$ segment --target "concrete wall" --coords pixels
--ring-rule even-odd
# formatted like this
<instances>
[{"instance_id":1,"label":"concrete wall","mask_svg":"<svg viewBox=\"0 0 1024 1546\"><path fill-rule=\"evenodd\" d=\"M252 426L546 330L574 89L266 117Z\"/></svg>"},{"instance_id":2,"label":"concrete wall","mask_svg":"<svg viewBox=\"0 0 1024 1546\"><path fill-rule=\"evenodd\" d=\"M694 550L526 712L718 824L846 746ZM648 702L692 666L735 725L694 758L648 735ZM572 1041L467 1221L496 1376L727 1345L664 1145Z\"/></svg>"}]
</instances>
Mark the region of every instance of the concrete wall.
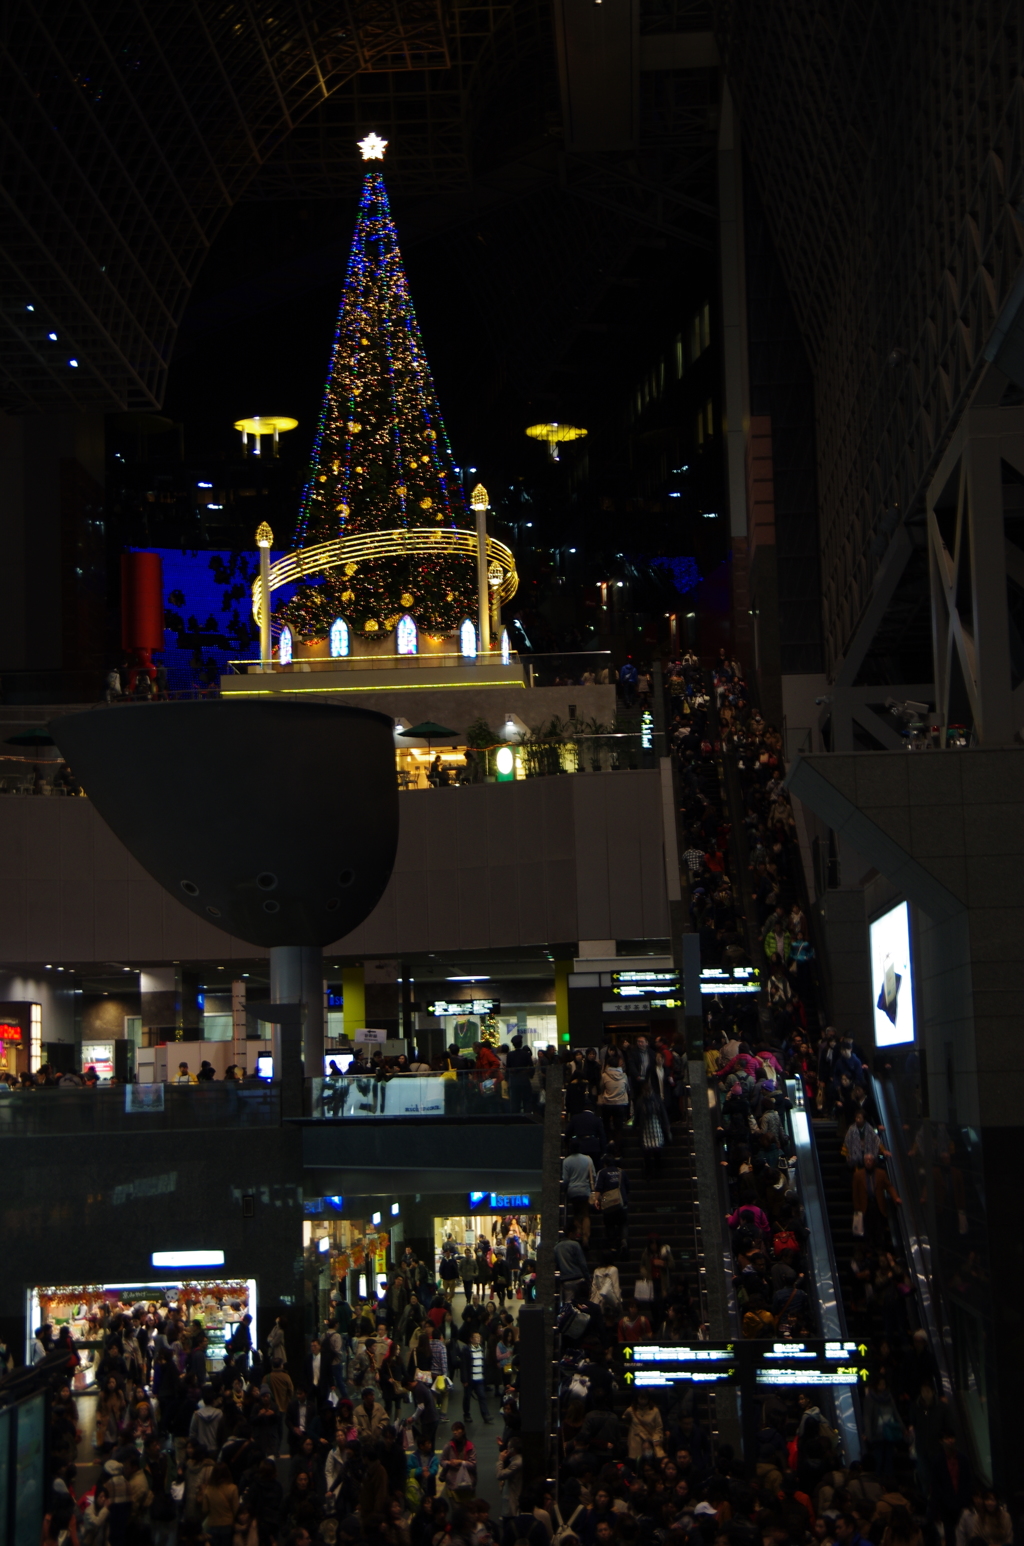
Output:
<instances>
[{"instance_id":1,"label":"concrete wall","mask_svg":"<svg viewBox=\"0 0 1024 1546\"><path fill-rule=\"evenodd\" d=\"M460 687L416 687L416 673L408 673L400 685L398 681L390 690L370 688L340 695L338 700L373 709L395 718L401 717L413 724L431 720L461 733L477 719L483 719L497 732L511 711L531 729L549 723L554 716L568 720L573 705L577 718L611 724L616 714L616 690L614 686L540 686L530 690L521 683L502 685L471 684ZM274 678L289 683L296 680L317 686L319 672L303 677ZM241 681L249 683L250 679L224 678L228 690ZM377 678L386 684L387 674L379 671ZM594 661L582 661L580 665L596 665Z\"/></svg>"},{"instance_id":2,"label":"concrete wall","mask_svg":"<svg viewBox=\"0 0 1024 1546\"><path fill-rule=\"evenodd\" d=\"M423 950L466 949L609 938L665 937L669 934L659 772L654 770L571 775L401 795L401 833L394 875L378 906L360 929L331 948L334 954L389 956ZM200 920L169 895L135 861L86 799L53 800L0 797L0 960L7 964L72 962L78 965L116 961L156 964L195 959L250 960L265 953Z\"/></svg>"},{"instance_id":3,"label":"concrete wall","mask_svg":"<svg viewBox=\"0 0 1024 1546\"><path fill-rule=\"evenodd\" d=\"M885 878L887 897L905 896L917 909L918 978L923 1008L922 1043L926 1050L933 1116L944 1107L949 1086L948 1054L951 1048L960 1122L995 1127L1024 1126L1024 1066L1020 1058L1020 985L1024 955L1024 748L977 749L937 754L887 752L798 758L790 775L791 789ZM866 915L850 917L853 950L865 949Z\"/></svg>"}]
</instances>

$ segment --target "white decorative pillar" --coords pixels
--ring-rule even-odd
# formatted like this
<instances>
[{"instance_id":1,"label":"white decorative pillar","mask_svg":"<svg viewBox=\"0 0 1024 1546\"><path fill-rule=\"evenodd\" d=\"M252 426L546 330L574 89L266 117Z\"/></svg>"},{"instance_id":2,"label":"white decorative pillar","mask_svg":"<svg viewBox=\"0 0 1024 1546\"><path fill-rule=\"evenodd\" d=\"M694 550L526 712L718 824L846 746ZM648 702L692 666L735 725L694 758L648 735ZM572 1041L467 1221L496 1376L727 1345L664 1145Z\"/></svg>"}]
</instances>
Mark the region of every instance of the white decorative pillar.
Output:
<instances>
[{"instance_id":1,"label":"white decorative pillar","mask_svg":"<svg viewBox=\"0 0 1024 1546\"><path fill-rule=\"evenodd\" d=\"M477 484L470 495L470 503L476 517L477 551L478 610L478 651L485 655L490 649L491 626L490 611L491 602L488 575L486 514L488 509L487 492L481 484Z\"/></svg>"},{"instance_id":2,"label":"white decorative pillar","mask_svg":"<svg viewBox=\"0 0 1024 1546\"><path fill-rule=\"evenodd\" d=\"M259 552L261 598L260 617L260 653L261 671L266 672L272 670L272 650L270 592L270 551L273 539L272 529L263 521L256 532L256 540Z\"/></svg>"}]
</instances>

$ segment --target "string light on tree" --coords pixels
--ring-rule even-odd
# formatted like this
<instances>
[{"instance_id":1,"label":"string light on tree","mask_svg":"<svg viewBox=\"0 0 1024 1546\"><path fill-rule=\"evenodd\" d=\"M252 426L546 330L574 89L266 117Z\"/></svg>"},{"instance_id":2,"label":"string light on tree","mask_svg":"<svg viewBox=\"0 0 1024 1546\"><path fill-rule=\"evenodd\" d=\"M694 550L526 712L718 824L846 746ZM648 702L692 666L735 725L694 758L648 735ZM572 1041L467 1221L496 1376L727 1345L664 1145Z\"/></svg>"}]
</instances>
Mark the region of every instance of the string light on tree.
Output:
<instances>
[{"instance_id":1,"label":"string light on tree","mask_svg":"<svg viewBox=\"0 0 1024 1546\"><path fill-rule=\"evenodd\" d=\"M326 639L336 617L343 615L353 635L380 640L407 611L418 628L433 636L456 634L461 620L474 612L474 565L468 557L442 547L436 555L423 552L423 544L411 539L405 552L404 533L427 528L466 528L468 522L462 485L456 472L409 290L381 171L367 168L340 307L323 403L298 519L295 546L303 550L337 539L380 533L393 534L392 553L345 566L345 573L308 566L296 593L278 614L303 641ZM371 132L358 144L365 161L381 160L386 142Z\"/></svg>"}]
</instances>

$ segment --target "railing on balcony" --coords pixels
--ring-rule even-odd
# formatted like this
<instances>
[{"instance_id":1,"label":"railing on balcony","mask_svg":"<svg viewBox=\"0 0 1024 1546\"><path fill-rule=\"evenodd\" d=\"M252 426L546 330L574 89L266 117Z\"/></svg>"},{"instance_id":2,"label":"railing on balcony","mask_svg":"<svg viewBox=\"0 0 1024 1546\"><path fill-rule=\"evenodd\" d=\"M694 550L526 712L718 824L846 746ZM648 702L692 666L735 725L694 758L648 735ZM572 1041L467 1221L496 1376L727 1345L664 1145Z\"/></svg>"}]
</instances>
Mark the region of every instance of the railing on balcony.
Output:
<instances>
[{"instance_id":1,"label":"railing on balcony","mask_svg":"<svg viewBox=\"0 0 1024 1546\"><path fill-rule=\"evenodd\" d=\"M519 1117L524 1120L543 1119L543 1107L536 1107L532 1094L525 1098L517 1091L510 1091L499 1070L493 1075L482 1069L468 1072L400 1074L379 1078L372 1074L345 1075L310 1079L310 1114L314 1119L328 1121L358 1121L370 1119L479 1119Z\"/></svg>"},{"instance_id":2,"label":"railing on balcony","mask_svg":"<svg viewBox=\"0 0 1024 1546\"><path fill-rule=\"evenodd\" d=\"M230 1127L275 1127L281 1123L280 1085L260 1081L240 1085L234 1082L212 1081L194 1086L162 1085L159 1095L147 1105L135 1094L153 1087L122 1084L91 1089L62 1087L10 1090L0 1096L0 1136L45 1137L95 1133L136 1133L158 1130L190 1130Z\"/></svg>"},{"instance_id":3,"label":"railing on balcony","mask_svg":"<svg viewBox=\"0 0 1024 1546\"><path fill-rule=\"evenodd\" d=\"M278 673L299 674L314 672L360 672L365 671L400 672L446 668L470 669L480 666L503 666L501 650L492 650L468 657L459 652L439 652L427 651L410 655L399 655L393 652L332 657L296 657L284 666L275 659L263 666L259 658L236 659L227 661L228 674ZM514 651L509 654L508 665L510 669L519 667L519 656Z\"/></svg>"}]
</instances>

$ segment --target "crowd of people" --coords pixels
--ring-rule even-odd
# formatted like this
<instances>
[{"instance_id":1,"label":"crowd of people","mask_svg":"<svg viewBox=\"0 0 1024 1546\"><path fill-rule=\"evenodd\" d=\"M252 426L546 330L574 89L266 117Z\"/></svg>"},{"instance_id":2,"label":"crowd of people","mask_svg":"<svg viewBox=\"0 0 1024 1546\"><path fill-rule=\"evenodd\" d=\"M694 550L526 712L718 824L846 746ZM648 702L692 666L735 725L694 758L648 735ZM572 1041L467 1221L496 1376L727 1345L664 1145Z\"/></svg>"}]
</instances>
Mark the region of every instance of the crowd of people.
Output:
<instances>
[{"instance_id":1,"label":"crowd of people","mask_svg":"<svg viewBox=\"0 0 1024 1546\"><path fill-rule=\"evenodd\" d=\"M221 1366L213 1369L205 1329L168 1302L102 1307L91 1316L90 1339L101 1343L91 1434L71 1379L80 1359L66 1326L55 1340L47 1326L36 1331L41 1356L66 1362L68 1376L52 1404L50 1447L55 1479L44 1542L71 1541L84 1546L169 1546L172 1541L203 1541L215 1546L338 1546L440 1546L444 1543L512 1542L506 1522L518 1511L522 1477L516 1296L530 1297L537 1277L525 1226L512 1214L474 1254L473 1275L458 1253L459 1283L469 1280L472 1289L456 1316L443 1251L437 1276L409 1248L388 1274L387 1291L375 1305L333 1298L330 1317L298 1366L289 1361L279 1319L259 1347L248 1315L234 1328ZM477 1451L467 1431L475 1421L500 1428L495 1476L503 1502L498 1516L479 1495ZM78 1488L78 1456L91 1437L99 1475L93 1484ZM461 1421L449 1408L461 1396Z\"/></svg>"},{"instance_id":2,"label":"crowd of people","mask_svg":"<svg viewBox=\"0 0 1024 1546\"><path fill-rule=\"evenodd\" d=\"M1013 1542L1013 1524L1005 1506L977 1475L957 1436L950 1400L916 1314L912 1283L891 1230L892 1209L899 1206L863 1054L850 1037L822 1025L814 952L804 911L793 815L783 785L782 739L751 704L741 669L723 654L710 678L692 655L668 665L666 676L691 922L701 936L702 963L727 968L761 991L712 997L704 1022L705 1063L714 1098L712 1126L729 1196L725 1222L732 1256L731 1303L740 1337L782 1340L819 1335L806 1231L797 1183L786 1080L799 1081L808 1110L836 1122L849 1177L854 1251L840 1266L843 1298L864 1341L869 1380L859 1395L859 1460L844 1452L835 1408L814 1388L777 1387L760 1403L757 1454L743 1459L716 1432L698 1385L636 1390L617 1351L625 1343L680 1344L704 1333L684 1278L680 1303L676 1263L656 1236L646 1254L649 1272L661 1257L661 1291L652 1304L636 1294L620 1315L613 1307L623 1299L611 1262L619 1242L614 1210L602 1236L607 1256L594 1268L591 1208L614 1182L617 1203L629 1190L579 1140L603 1141L587 1115L576 1121L570 1095L576 1081L600 1081L613 1058L586 1055L579 1076L567 1069L565 1186L570 1219L556 1252L569 1303L562 1312L561 1463L558 1500L561 1546L628 1546L656 1541L667 1546L966 1546ZM628 1132L643 1128L628 1070L619 1112ZM602 1111L606 1134L618 1140L616 1117Z\"/></svg>"}]
</instances>

